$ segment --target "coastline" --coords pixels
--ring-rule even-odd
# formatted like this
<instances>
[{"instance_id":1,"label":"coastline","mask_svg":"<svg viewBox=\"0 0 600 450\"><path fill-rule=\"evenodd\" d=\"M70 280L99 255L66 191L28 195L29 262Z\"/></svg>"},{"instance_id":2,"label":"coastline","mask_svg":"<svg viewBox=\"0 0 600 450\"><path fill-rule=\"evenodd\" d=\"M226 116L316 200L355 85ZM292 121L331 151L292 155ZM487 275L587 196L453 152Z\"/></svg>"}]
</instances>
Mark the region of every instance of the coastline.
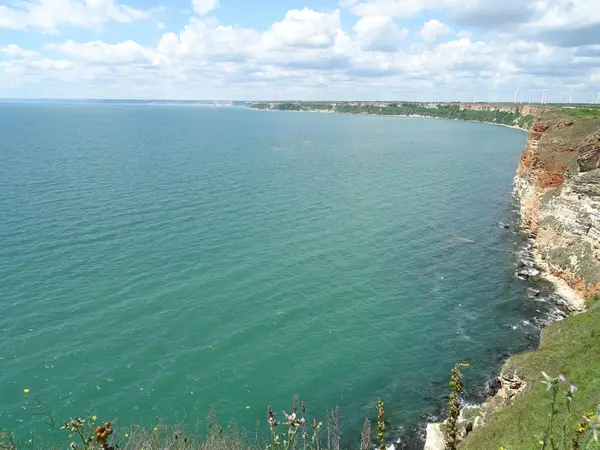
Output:
<instances>
[{"instance_id":1,"label":"coastline","mask_svg":"<svg viewBox=\"0 0 600 450\"><path fill-rule=\"evenodd\" d=\"M461 411L459 426L462 431L462 439L472 430L484 426L495 413L512 403L517 394L526 389L528 383L515 374L511 374L507 358L502 364L500 371L489 379L484 389L487 395L478 402L465 404ZM551 285L551 293L556 294L547 302L552 304L557 314L550 312L544 318L543 325L539 327L540 333L548 325L571 315L585 311L585 301L561 279L551 274L549 269L542 259L535 245L535 237L527 233L528 243L520 252L528 261L524 267L531 267L540 273L535 276L541 278ZM528 133L529 130L516 125L510 125L487 121L455 119L414 114L372 114L339 112L330 110L309 110L305 111L253 108L248 109L264 111L315 113L380 116L447 120L496 125L521 131ZM424 434L424 450L445 450L445 422L421 422L421 426L425 425ZM393 442L388 445L388 450L398 448ZM520 212L517 217L518 224L522 224L522 217ZM402 445L401 440L395 443ZM519 272L519 264L515 269ZM540 348L538 342L535 348Z\"/></svg>"},{"instance_id":2,"label":"coastline","mask_svg":"<svg viewBox=\"0 0 600 450\"><path fill-rule=\"evenodd\" d=\"M442 120L468 122L473 123L480 123L500 126L517 130L528 132L528 129L515 125L510 125L494 122L474 120L452 119L441 117L420 115L416 114L409 115L397 114L370 114L354 113L340 112L328 110L307 110L303 111L299 110L289 110L269 109L255 108L251 106L247 108L254 111L289 112L294 113L314 113L333 114L352 115L357 116L364 115L386 117L394 117L417 118Z\"/></svg>"},{"instance_id":3,"label":"coastline","mask_svg":"<svg viewBox=\"0 0 600 450\"><path fill-rule=\"evenodd\" d=\"M539 252L535 248L531 251L536 265L540 271L540 276L545 280L552 285L556 294L565 301L565 304L573 314L584 312L586 307L585 299L583 298L562 279L556 276L551 273L547 264L543 260Z\"/></svg>"},{"instance_id":4,"label":"coastline","mask_svg":"<svg viewBox=\"0 0 600 450\"><path fill-rule=\"evenodd\" d=\"M519 377L509 363L509 358L503 363L499 372L488 381L486 388L486 398L480 403L465 403L461 409L458 424L461 442L471 431L484 427L496 413L512 404L516 397L527 388L528 384L526 380ZM552 287L552 291L555 295L553 305L565 315L549 315L550 320L540 328L540 332L549 325L570 316L584 312L586 308L585 300L562 279L553 275L544 261L535 246L535 237L527 233L528 243L519 253L519 262L525 267L539 271L539 276ZM446 421L441 422L428 422L426 428L424 450L445 450L445 429ZM539 341L535 349L540 347ZM519 213L519 222L521 222L521 217Z\"/></svg>"}]
</instances>

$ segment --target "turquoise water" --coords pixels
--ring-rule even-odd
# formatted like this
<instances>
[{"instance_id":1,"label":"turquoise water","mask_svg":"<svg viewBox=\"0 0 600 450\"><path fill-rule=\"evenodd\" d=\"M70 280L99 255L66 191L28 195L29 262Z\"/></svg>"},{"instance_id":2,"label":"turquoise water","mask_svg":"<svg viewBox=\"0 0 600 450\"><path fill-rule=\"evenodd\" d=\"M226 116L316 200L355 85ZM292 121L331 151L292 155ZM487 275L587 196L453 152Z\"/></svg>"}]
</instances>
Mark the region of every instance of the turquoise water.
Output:
<instances>
[{"instance_id":1,"label":"turquoise water","mask_svg":"<svg viewBox=\"0 0 600 450\"><path fill-rule=\"evenodd\" d=\"M466 379L475 387L499 367L502 352L522 349L529 344L532 331L519 323L537 308L524 295L524 283L514 277L513 252L517 237L497 224L510 216L511 183L525 139L523 132L482 124L411 118L264 112L232 108L120 105L4 105L0 105L0 365L0 428L28 428L29 413L22 408L24 387L51 407L58 419L90 413L127 423L154 424L158 419L194 423L214 405L225 422L234 417L241 426L254 430L270 402L280 412L295 393L307 402L309 415L323 416L326 409L339 404L347 440L356 437L364 416L373 416L376 399L386 399L388 417L396 430L420 420L423 413L435 411L442 401L449 369L456 360L471 362Z\"/></svg>"}]
</instances>

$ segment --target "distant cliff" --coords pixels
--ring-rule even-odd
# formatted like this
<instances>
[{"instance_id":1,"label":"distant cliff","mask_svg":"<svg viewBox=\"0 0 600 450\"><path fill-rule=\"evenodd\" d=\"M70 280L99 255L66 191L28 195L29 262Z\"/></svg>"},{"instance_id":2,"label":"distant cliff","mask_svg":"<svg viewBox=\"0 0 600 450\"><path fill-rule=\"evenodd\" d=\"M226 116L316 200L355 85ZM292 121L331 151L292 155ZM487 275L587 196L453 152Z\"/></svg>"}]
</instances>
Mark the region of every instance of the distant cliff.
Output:
<instances>
[{"instance_id":1,"label":"distant cliff","mask_svg":"<svg viewBox=\"0 0 600 450\"><path fill-rule=\"evenodd\" d=\"M250 105L251 109L285 111L318 112L355 114L378 115L391 115L442 118L446 119L474 121L504 125L527 129L531 126L535 114L540 112L529 106L510 103L486 103L406 102L372 101L368 102L356 101L324 102L292 101L284 101L280 102L258 102Z\"/></svg>"},{"instance_id":2,"label":"distant cliff","mask_svg":"<svg viewBox=\"0 0 600 450\"><path fill-rule=\"evenodd\" d=\"M522 155L515 180L515 195L519 198L523 228L535 238L535 252L538 256L540 264L552 274L565 281L577 294L586 299L600 291L600 115L597 110L564 108L542 112L536 119L529 133L526 148Z\"/></svg>"}]
</instances>

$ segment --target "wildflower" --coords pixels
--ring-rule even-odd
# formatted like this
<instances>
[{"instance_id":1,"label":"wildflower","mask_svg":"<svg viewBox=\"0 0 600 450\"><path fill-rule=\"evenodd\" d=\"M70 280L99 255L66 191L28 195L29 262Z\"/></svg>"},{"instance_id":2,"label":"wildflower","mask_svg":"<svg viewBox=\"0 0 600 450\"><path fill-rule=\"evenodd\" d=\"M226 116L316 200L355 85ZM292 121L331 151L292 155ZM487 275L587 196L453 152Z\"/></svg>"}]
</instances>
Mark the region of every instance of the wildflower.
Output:
<instances>
[{"instance_id":1,"label":"wildflower","mask_svg":"<svg viewBox=\"0 0 600 450\"><path fill-rule=\"evenodd\" d=\"M94 414L92 417L92 421L93 419L95 421L97 418L96 414L95 416Z\"/></svg>"},{"instance_id":2,"label":"wildflower","mask_svg":"<svg viewBox=\"0 0 600 450\"><path fill-rule=\"evenodd\" d=\"M290 421L294 421L296 418L296 414L295 412L293 413L292 414L288 416L288 420Z\"/></svg>"},{"instance_id":3,"label":"wildflower","mask_svg":"<svg viewBox=\"0 0 600 450\"><path fill-rule=\"evenodd\" d=\"M564 375L560 374L558 377L559 381L563 382L561 383L566 383L566 379Z\"/></svg>"},{"instance_id":4,"label":"wildflower","mask_svg":"<svg viewBox=\"0 0 600 450\"><path fill-rule=\"evenodd\" d=\"M570 385L569 390L570 393L574 393L579 389L574 385Z\"/></svg>"},{"instance_id":5,"label":"wildflower","mask_svg":"<svg viewBox=\"0 0 600 450\"><path fill-rule=\"evenodd\" d=\"M305 419L303 416L300 420L300 421L303 425L305 423Z\"/></svg>"},{"instance_id":6,"label":"wildflower","mask_svg":"<svg viewBox=\"0 0 600 450\"><path fill-rule=\"evenodd\" d=\"M153 430L156 431L157 431L157 427L154 427Z\"/></svg>"},{"instance_id":7,"label":"wildflower","mask_svg":"<svg viewBox=\"0 0 600 450\"><path fill-rule=\"evenodd\" d=\"M110 422L106 422L103 426L98 426L96 429L95 434L95 438L97 442L103 445L107 443L106 442L107 438L114 432L111 428L111 424Z\"/></svg>"},{"instance_id":8,"label":"wildflower","mask_svg":"<svg viewBox=\"0 0 600 450\"><path fill-rule=\"evenodd\" d=\"M129 437L129 434L127 433L125 433L124 437L127 438Z\"/></svg>"},{"instance_id":9,"label":"wildflower","mask_svg":"<svg viewBox=\"0 0 600 450\"><path fill-rule=\"evenodd\" d=\"M30 390L27 388L24 389L24 394L26 394L30 393Z\"/></svg>"},{"instance_id":10,"label":"wildflower","mask_svg":"<svg viewBox=\"0 0 600 450\"><path fill-rule=\"evenodd\" d=\"M30 439L29 438L28 443L32 443L33 441L34 440Z\"/></svg>"}]
</instances>

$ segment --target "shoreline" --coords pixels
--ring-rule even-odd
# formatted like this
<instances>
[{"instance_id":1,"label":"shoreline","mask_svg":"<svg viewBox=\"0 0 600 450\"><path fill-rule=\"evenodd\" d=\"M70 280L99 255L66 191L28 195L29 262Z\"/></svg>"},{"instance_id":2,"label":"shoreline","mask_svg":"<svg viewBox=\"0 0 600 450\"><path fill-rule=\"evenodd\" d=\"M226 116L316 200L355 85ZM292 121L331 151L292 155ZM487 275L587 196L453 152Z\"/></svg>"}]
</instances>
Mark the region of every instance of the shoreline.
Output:
<instances>
[{"instance_id":1,"label":"shoreline","mask_svg":"<svg viewBox=\"0 0 600 450\"><path fill-rule=\"evenodd\" d=\"M511 374L509 370L508 358L502 364L499 372L488 380L486 388L487 395L482 402L466 403L462 406L459 418L459 429L462 435L459 442L465 439L468 433L481 427L485 427L489 420L499 411L512 404L517 395L526 389L528 385L527 381L519 377L515 372ZM527 243L519 252L518 264L515 276L519 276L519 263L524 263L523 267L539 271L539 277L551 286L551 291L556 297L553 304L556 309L564 313L564 317L557 315L547 315L551 320L540 327L540 333L549 325L572 316L586 311L585 299L580 296L562 279L552 274L547 264L542 259L540 254L535 245L536 238L527 232ZM429 422L426 426L424 450L445 450L445 427L446 421L438 422ZM521 223L521 214L519 213L517 222ZM541 342L537 342L535 349L540 347ZM526 264L533 261L533 266Z\"/></svg>"},{"instance_id":2,"label":"shoreline","mask_svg":"<svg viewBox=\"0 0 600 450\"><path fill-rule=\"evenodd\" d=\"M527 383L516 376L508 374L506 365L508 358L502 364L500 370L491 376L484 385L477 388L482 389L488 394L478 398L473 402L465 404L463 409L470 412L470 418L466 419L461 411L463 431L466 437L466 427L485 426L485 417L489 417L494 412L502 408L507 398L512 398L527 387ZM534 264L532 268L538 270L541 278L551 285L551 292L557 296L552 300L547 302L553 306L554 311L548 311L539 329L540 336L543 329L548 325L564 318L585 310L585 303L564 281L552 275L545 265L535 247L535 238L527 232L527 242L518 252ZM249 107L249 109L260 111L335 114L414 118L444 120L496 125L517 130L528 133L528 130L517 126L485 121L454 119L433 116L392 114L368 114L340 112L328 110L311 110L307 111L268 109L261 109ZM422 432L420 439L423 450L445 450L445 439L444 434L445 422L420 422L418 426ZM399 448L394 444L405 445L417 444L409 438L408 442L395 438L387 444L387 450L392 450ZM517 214L517 223L521 224L521 213ZM518 264L521 258L517 258L516 273L520 268ZM440 411L444 410L444 402L442 401ZM417 431L413 428L418 424L412 424L412 432ZM492 385L497 385L497 389L492 390ZM539 348L539 340L534 348ZM512 389L516 384L518 389Z\"/></svg>"},{"instance_id":3,"label":"shoreline","mask_svg":"<svg viewBox=\"0 0 600 450\"><path fill-rule=\"evenodd\" d=\"M306 111L296 110L264 109L258 108L248 107L248 109L256 111L286 112L297 113L312 113L335 114L346 115L361 116L392 117L418 118L465 122L474 123L478 123L501 126L504 127L522 131L527 133L529 129L522 128L516 125L508 125L495 122L472 120L454 119L450 119L442 117L418 115L416 114L411 115L393 114L371 114L353 113L341 112L326 110L310 110Z\"/></svg>"},{"instance_id":4,"label":"shoreline","mask_svg":"<svg viewBox=\"0 0 600 450\"><path fill-rule=\"evenodd\" d=\"M564 280L552 274L547 264L542 259L538 251L533 247L531 251L537 268L540 270L540 276L553 286L554 292L556 294L565 301L565 305L569 307L570 315L576 314L585 311L586 307L585 299L576 293Z\"/></svg>"}]
</instances>

